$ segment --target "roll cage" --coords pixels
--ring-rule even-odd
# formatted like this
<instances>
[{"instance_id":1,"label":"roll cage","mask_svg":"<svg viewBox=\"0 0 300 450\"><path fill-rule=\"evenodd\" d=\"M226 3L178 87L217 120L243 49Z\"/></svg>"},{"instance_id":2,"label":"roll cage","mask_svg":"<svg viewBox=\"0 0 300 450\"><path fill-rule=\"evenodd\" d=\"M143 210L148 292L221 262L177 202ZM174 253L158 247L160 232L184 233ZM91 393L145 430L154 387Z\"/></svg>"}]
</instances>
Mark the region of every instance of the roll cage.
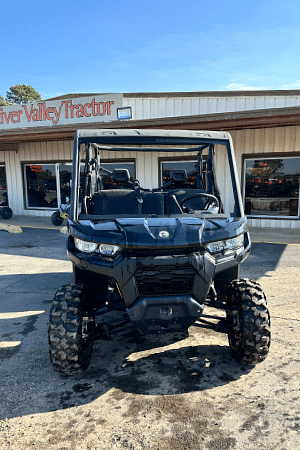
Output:
<instances>
[{"instance_id":1,"label":"roll cage","mask_svg":"<svg viewBox=\"0 0 300 450\"><path fill-rule=\"evenodd\" d=\"M217 144L226 147L234 200L234 211L233 216L240 217L244 215L231 139L230 135L225 132L210 132L147 130L79 130L75 133L73 156L72 191L70 219L76 222L79 217L83 218L87 216L100 216L94 209L94 194L104 191L103 183L101 174L103 173L114 176L112 172L101 166L101 151L107 151L118 152L123 151L138 152L165 152L171 155L177 152L189 153L193 152L197 158L196 173L197 187L194 194L201 193L216 197L218 204L219 213L223 213L223 199L216 180L215 157ZM135 192L137 202L143 203L143 195L150 193L165 193L168 188L180 189L182 180L194 172L186 173L179 170L172 174L170 181L163 185L151 189L143 188L137 179L130 180L126 179L126 190ZM116 178L117 189L120 189L119 195L124 189L124 180ZM192 212L178 207L174 213L190 213ZM83 160L84 153L84 172L80 175L80 166ZM140 215L145 212L138 207L134 213ZM159 211L154 211L154 214L160 213L165 214L166 209ZM103 217L107 214L100 212ZM207 154L203 156L204 150Z\"/></svg>"}]
</instances>

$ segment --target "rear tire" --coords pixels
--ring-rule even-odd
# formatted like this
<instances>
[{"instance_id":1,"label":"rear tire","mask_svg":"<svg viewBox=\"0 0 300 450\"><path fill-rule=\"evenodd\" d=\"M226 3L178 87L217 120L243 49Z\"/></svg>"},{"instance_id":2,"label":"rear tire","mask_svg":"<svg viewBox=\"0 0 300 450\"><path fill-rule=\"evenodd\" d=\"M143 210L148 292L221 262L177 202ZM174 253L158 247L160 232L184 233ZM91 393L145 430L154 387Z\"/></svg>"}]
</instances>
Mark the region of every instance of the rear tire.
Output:
<instances>
[{"instance_id":1,"label":"rear tire","mask_svg":"<svg viewBox=\"0 0 300 450\"><path fill-rule=\"evenodd\" d=\"M95 322L89 320L85 313L85 298L86 290L85 286L77 284L71 284L62 287L58 290L54 298L51 308L48 333L50 357L52 363L55 370L64 375L75 375L87 369L90 363L93 347L93 341L84 333L91 331Z\"/></svg>"},{"instance_id":2,"label":"rear tire","mask_svg":"<svg viewBox=\"0 0 300 450\"><path fill-rule=\"evenodd\" d=\"M64 219L60 216L60 212L58 211L54 212L51 216L51 221L53 225L58 226L62 224Z\"/></svg>"},{"instance_id":3,"label":"rear tire","mask_svg":"<svg viewBox=\"0 0 300 450\"><path fill-rule=\"evenodd\" d=\"M10 219L12 217L13 213L11 208L6 206L7 207L4 207L0 208L0 217L4 219Z\"/></svg>"},{"instance_id":4,"label":"rear tire","mask_svg":"<svg viewBox=\"0 0 300 450\"><path fill-rule=\"evenodd\" d=\"M254 365L262 361L266 358L269 351L271 334L270 329L270 318L265 295L259 284L253 280L243 279L232 281L227 294L227 303L231 310L227 312L227 322L229 327L228 336L229 344L234 357L239 361L245 364Z\"/></svg>"}]
</instances>

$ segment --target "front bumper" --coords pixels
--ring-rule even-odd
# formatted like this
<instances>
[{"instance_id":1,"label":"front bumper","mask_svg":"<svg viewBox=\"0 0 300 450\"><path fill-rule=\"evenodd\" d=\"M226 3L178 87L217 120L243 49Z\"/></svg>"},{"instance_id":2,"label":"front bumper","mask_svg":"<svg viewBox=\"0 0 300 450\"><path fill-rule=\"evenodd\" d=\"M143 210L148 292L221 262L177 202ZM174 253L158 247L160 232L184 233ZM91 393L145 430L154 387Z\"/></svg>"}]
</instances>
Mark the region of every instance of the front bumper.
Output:
<instances>
[{"instance_id":1,"label":"front bumper","mask_svg":"<svg viewBox=\"0 0 300 450\"><path fill-rule=\"evenodd\" d=\"M128 315L131 321L138 329L144 333L183 331L190 327L202 314L204 305L208 295L212 281L217 274L238 265L249 254L251 245L249 236L246 236L244 249L230 255L226 254L213 256L206 250L183 255L153 256L140 257L121 254L113 258L105 258L98 253L88 254L81 252L69 243L68 248L68 256L75 265L88 271L114 280L124 301Z\"/></svg>"},{"instance_id":2,"label":"front bumper","mask_svg":"<svg viewBox=\"0 0 300 450\"><path fill-rule=\"evenodd\" d=\"M212 280L217 273L237 265L249 254L251 241L239 254L213 256L207 252L196 252L186 255L176 256L170 255L166 256L136 257L120 255L114 258L102 258L98 253L86 254L68 246L68 257L77 266L86 270L115 280L126 306L129 307L140 298L147 297L188 295L194 298L198 303L203 304L206 299Z\"/></svg>"}]
</instances>

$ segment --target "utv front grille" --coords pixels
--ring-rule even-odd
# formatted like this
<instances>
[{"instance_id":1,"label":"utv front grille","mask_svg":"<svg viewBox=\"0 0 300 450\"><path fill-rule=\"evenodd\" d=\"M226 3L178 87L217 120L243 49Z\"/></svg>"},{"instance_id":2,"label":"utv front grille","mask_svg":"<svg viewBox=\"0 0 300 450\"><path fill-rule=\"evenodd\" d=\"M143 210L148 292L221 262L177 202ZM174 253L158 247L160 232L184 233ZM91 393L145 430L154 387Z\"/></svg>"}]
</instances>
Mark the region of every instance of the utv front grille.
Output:
<instances>
[{"instance_id":1,"label":"utv front grille","mask_svg":"<svg viewBox=\"0 0 300 450\"><path fill-rule=\"evenodd\" d=\"M200 252L198 247L191 247L183 246L185 247L180 247L176 248L172 247L171 249L164 248L160 249L148 249L143 248L139 250L140 249L129 250L127 253L129 257L140 257L145 258L145 256L149 256L153 257L157 256L180 255L188 255L196 252Z\"/></svg>"},{"instance_id":2,"label":"utv front grille","mask_svg":"<svg viewBox=\"0 0 300 450\"><path fill-rule=\"evenodd\" d=\"M154 265L148 266L141 266L137 271L135 275L140 296L176 295L183 294L188 294L192 293L195 274L195 271L191 265L162 265L158 266Z\"/></svg>"}]
</instances>

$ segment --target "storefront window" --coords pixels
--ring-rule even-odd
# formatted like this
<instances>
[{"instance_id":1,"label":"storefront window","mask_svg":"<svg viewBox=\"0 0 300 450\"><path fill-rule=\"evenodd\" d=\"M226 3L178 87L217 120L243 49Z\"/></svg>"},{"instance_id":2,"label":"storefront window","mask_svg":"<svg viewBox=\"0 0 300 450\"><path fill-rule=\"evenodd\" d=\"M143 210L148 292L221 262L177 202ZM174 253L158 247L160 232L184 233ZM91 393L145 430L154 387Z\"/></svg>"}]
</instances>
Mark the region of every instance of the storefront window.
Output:
<instances>
[{"instance_id":1,"label":"storefront window","mask_svg":"<svg viewBox=\"0 0 300 450\"><path fill-rule=\"evenodd\" d=\"M197 189L197 173L195 172L197 165L197 161L190 161L174 161L162 162L161 164L162 184L164 185L170 181L170 175L172 170L181 169L186 169L188 176L187 182L181 186L184 188L190 188ZM169 187L172 188L172 186Z\"/></svg>"},{"instance_id":2,"label":"storefront window","mask_svg":"<svg viewBox=\"0 0 300 450\"><path fill-rule=\"evenodd\" d=\"M69 202L71 196L72 174L72 163L67 163L65 164L58 164L59 170L58 169L59 188L59 192L60 204L65 204ZM80 163L80 182L83 187L84 181L84 163ZM82 194L82 190L80 190L80 197Z\"/></svg>"},{"instance_id":3,"label":"storefront window","mask_svg":"<svg viewBox=\"0 0 300 450\"><path fill-rule=\"evenodd\" d=\"M72 165L70 164L62 164L60 165L59 166L59 174L60 196L60 200L61 204L65 204L70 200L71 190L72 167Z\"/></svg>"},{"instance_id":4,"label":"storefront window","mask_svg":"<svg viewBox=\"0 0 300 450\"><path fill-rule=\"evenodd\" d=\"M39 208L56 209L62 204L66 204L70 199L71 191L72 163L42 164L26 164L24 167L24 172L26 191L26 208ZM116 168L128 168L132 181L135 176L135 167L134 162L101 162L101 166L111 172ZM105 189L113 189L115 186L110 175L101 171ZM84 165L82 162L80 171L81 173L81 184L83 187L84 181ZM2 182L1 173L1 165L0 168L0 184L6 187L6 183Z\"/></svg>"},{"instance_id":5,"label":"storefront window","mask_svg":"<svg viewBox=\"0 0 300 450\"><path fill-rule=\"evenodd\" d=\"M56 164L32 164L25 166L26 199L27 207L40 208L58 208L57 193L57 189Z\"/></svg>"},{"instance_id":6,"label":"storefront window","mask_svg":"<svg viewBox=\"0 0 300 450\"><path fill-rule=\"evenodd\" d=\"M245 213L248 215L258 216L299 217L299 191L300 169L300 158L294 157L289 158L255 159L249 159L245 160Z\"/></svg>"},{"instance_id":7,"label":"storefront window","mask_svg":"<svg viewBox=\"0 0 300 450\"><path fill-rule=\"evenodd\" d=\"M6 175L5 171L5 167L4 165L0 165L0 204L2 204L2 206L8 206L7 191Z\"/></svg>"}]
</instances>

